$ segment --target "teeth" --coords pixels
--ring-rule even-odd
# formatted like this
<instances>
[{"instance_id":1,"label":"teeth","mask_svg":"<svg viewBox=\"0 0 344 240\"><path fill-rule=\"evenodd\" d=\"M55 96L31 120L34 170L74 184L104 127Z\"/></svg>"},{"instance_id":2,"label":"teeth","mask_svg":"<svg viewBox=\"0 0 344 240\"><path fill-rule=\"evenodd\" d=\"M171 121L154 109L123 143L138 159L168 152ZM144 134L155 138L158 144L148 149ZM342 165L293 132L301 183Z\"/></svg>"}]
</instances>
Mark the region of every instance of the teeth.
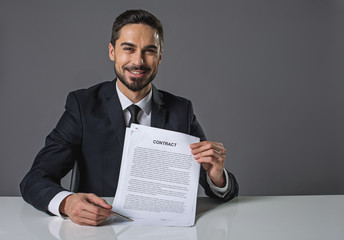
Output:
<instances>
[{"instance_id":1,"label":"teeth","mask_svg":"<svg viewBox=\"0 0 344 240\"><path fill-rule=\"evenodd\" d=\"M146 71L142 70L132 70L128 69L126 70L135 75L138 75L145 74Z\"/></svg>"}]
</instances>

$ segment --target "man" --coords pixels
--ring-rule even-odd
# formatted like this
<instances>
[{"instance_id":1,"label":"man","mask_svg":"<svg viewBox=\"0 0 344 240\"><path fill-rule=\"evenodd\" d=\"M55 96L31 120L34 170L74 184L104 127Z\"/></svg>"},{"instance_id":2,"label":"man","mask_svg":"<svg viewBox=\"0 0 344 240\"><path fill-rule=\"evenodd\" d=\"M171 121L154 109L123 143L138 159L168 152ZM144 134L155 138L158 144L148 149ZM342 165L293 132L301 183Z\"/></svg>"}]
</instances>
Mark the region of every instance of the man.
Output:
<instances>
[{"instance_id":1,"label":"man","mask_svg":"<svg viewBox=\"0 0 344 240\"><path fill-rule=\"evenodd\" d=\"M208 196L228 201L238 195L238 185L234 176L224 169L226 151L222 144L205 140L204 134L193 112L192 106L190 101L156 89L151 82L156 76L162 55L163 39L163 29L159 20L151 14L142 10L129 10L117 17L113 25L111 42L109 44L109 57L114 63L114 67L117 78L111 82L101 83L88 89L79 90L69 94L66 103L66 110L59 121L56 127L47 138L45 146L38 154L31 169L23 180L20 187L24 199L38 209L57 215L65 215L78 224L89 225L97 225L113 214L111 207L101 197L114 196L116 192L121 160L125 128L133 118L140 124L182 132L199 137L203 141L190 145L191 151L196 161L202 164L200 182ZM73 166L75 160L79 163L80 173L79 193L71 193L60 186L60 179L67 174Z\"/></svg>"}]
</instances>

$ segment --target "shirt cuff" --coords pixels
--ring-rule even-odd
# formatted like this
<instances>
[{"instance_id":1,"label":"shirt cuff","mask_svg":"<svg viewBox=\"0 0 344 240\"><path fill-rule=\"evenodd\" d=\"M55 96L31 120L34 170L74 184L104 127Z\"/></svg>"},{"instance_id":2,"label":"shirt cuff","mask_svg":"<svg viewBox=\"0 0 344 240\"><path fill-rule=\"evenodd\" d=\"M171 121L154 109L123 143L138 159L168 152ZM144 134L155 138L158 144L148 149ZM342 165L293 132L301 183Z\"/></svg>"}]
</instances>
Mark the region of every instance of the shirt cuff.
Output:
<instances>
[{"instance_id":1,"label":"shirt cuff","mask_svg":"<svg viewBox=\"0 0 344 240\"><path fill-rule=\"evenodd\" d=\"M48 208L49 212L57 216L62 217L60 212L59 209L61 202L68 196L74 193L66 191L62 191L60 192L54 196L54 197L49 203Z\"/></svg>"},{"instance_id":2,"label":"shirt cuff","mask_svg":"<svg viewBox=\"0 0 344 240\"><path fill-rule=\"evenodd\" d=\"M229 192L230 192L231 188L231 180L229 178L228 173L224 168L224 172L226 183L226 185L222 188L215 186L208 175L207 173L207 181L210 187L210 188L215 195L222 198L223 197Z\"/></svg>"}]
</instances>

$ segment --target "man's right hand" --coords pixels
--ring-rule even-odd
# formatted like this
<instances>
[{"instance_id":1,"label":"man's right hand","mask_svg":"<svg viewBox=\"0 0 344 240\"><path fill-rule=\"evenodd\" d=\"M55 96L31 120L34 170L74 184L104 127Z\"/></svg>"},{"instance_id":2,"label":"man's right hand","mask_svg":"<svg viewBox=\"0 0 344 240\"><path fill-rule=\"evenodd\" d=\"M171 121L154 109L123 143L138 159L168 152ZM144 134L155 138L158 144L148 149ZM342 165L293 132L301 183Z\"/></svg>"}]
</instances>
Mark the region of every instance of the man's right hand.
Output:
<instances>
[{"instance_id":1,"label":"man's right hand","mask_svg":"<svg viewBox=\"0 0 344 240\"><path fill-rule=\"evenodd\" d=\"M81 225L91 225L95 226L100 224L106 220L110 216L114 214L111 210L112 206L108 204L105 200L99 197L94 194L76 193L68 196L61 202L59 209L61 213L66 215L74 222Z\"/></svg>"}]
</instances>

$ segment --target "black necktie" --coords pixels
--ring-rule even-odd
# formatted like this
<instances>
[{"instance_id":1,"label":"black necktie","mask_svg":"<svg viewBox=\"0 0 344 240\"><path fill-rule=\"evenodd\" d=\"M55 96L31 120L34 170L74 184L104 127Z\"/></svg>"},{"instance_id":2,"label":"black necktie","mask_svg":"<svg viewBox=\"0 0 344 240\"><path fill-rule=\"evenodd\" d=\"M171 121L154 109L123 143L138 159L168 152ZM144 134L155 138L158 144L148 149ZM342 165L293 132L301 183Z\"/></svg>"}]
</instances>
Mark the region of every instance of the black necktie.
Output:
<instances>
[{"instance_id":1,"label":"black necktie","mask_svg":"<svg viewBox=\"0 0 344 240\"><path fill-rule=\"evenodd\" d=\"M140 110L141 110L140 107L139 107L136 105L133 104L131 105L127 108L131 115L131 116L128 126L129 128L133 122L134 123L138 124L137 116Z\"/></svg>"}]
</instances>

